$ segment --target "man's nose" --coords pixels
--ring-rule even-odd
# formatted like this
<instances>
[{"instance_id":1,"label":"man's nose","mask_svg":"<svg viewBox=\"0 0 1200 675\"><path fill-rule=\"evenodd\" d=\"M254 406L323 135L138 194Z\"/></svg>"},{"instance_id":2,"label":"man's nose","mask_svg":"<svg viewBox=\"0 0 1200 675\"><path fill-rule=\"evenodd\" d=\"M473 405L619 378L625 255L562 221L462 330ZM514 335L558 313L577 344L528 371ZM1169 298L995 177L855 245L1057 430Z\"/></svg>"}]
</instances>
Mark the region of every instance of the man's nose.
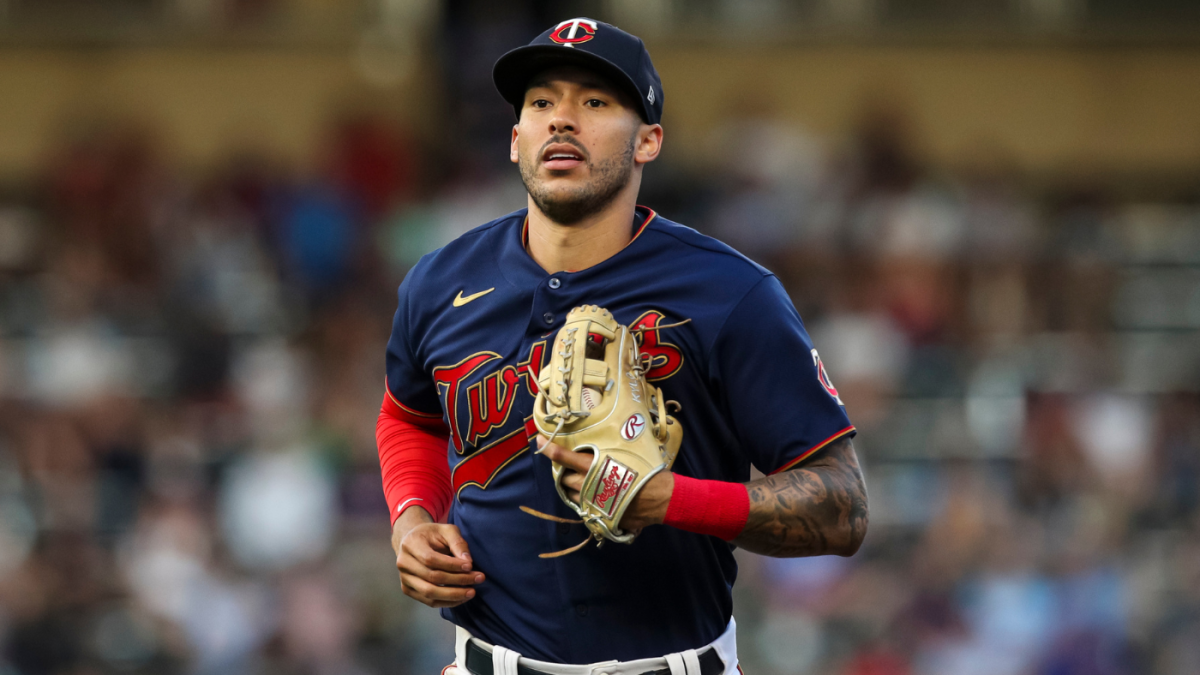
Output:
<instances>
[{"instance_id":1,"label":"man's nose","mask_svg":"<svg viewBox=\"0 0 1200 675\"><path fill-rule=\"evenodd\" d=\"M575 133L579 132L577 115L573 105L569 103L563 102L555 107L554 113L549 120L551 133L560 133L568 131Z\"/></svg>"}]
</instances>

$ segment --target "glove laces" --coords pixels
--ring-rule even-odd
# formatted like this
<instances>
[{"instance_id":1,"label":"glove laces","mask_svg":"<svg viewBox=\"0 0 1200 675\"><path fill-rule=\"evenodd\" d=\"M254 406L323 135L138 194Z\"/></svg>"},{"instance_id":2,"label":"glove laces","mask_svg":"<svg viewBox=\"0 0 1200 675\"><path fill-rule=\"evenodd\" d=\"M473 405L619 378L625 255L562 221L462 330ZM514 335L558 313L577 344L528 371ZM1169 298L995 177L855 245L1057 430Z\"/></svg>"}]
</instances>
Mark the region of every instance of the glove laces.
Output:
<instances>
[{"instance_id":1,"label":"glove laces","mask_svg":"<svg viewBox=\"0 0 1200 675\"><path fill-rule=\"evenodd\" d=\"M543 386L538 378L530 378L539 392L558 409L544 416L545 423L555 423L555 430L547 439L547 444L552 442L562 430L564 425L589 416L591 411L571 409L569 392L571 368L564 365L558 367L561 379L555 381L561 392L561 396L552 396L548 388ZM660 387L654 387L649 406L653 433L659 441L667 440L668 409L678 414L683 408L678 402L665 400ZM605 540L600 534L590 534L576 545L559 551L538 554L538 558L547 559L558 558L580 550L595 540L597 548L603 546ZM648 327L642 326L629 331L638 347L642 345L645 333L681 326L690 323L692 319L688 318L678 322ZM524 505L519 505L520 510L529 515L552 522L564 524L585 524L584 519L570 519L542 512ZM567 330L567 337L560 341L563 347L558 353L565 365L571 362L576 341L575 334L579 328L573 327ZM629 368L643 383L648 364L638 350L639 357ZM605 386L605 392L609 391L614 383L610 379ZM600 521L599 516L591 516L589 520Z\"/></svg>"}]
</instances>

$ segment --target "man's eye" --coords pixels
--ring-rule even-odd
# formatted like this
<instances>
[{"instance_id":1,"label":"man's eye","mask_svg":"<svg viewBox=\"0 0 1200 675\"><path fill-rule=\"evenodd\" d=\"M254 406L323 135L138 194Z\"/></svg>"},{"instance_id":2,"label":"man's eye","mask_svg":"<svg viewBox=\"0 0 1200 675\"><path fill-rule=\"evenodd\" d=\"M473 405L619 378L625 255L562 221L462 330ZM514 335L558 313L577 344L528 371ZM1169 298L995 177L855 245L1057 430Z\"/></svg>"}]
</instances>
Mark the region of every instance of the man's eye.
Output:
<instances>
[{"instance_id":1,"label":"man's eye","mask_svg":"<svg viewBox=\"0 0 1200 675\"><path fill-rule=\"evenodd\" d=\"M595 108L601 107L605 105L605 103L598 99L591 99L586 102L587 106Z\"/></svg>"},{"instance_id":2,"label":"man's eye","mask_svg":"<svg viewBox=\"0 0 1200 675\"><path fill-rule=\"evenodd\" d=\"M549 101L542 99L538 99L533 101L531 105L536 108L544 108L550 105Z\"/></svg>"}]
</instances>

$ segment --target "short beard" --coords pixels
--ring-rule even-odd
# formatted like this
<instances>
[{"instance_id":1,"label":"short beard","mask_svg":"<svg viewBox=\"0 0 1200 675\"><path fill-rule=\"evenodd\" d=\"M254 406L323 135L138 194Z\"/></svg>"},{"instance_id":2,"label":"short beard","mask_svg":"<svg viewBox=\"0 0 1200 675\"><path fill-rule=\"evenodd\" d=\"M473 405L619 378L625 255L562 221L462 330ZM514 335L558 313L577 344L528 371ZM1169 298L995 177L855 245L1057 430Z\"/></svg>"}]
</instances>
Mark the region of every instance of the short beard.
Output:
<instances>
[{"instance_id":1,"label":"short beard","mask_svg":"<svg viewBox=\"0 0 1200 675\"><path fill-rule=\"evenodd\" d=\"M629 182L633 172L635 145L633 137L623 152L603 162L593 165L588 161L593 180L565 194L552 195L537 179L537 157L522 157L518 163L522 180L535 205L553 222L563 225L572 225L595 213L602 211ZM548 143L570 142L557 136Z\"/></svg>"}]
</instances>

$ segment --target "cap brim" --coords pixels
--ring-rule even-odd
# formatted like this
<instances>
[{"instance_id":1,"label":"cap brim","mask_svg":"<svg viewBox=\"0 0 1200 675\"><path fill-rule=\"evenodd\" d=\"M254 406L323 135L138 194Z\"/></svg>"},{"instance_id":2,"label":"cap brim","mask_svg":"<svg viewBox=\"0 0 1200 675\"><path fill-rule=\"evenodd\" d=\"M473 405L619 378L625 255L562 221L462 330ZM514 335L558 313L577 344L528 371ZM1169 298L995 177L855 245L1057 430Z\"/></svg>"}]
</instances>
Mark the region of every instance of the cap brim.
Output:
<instances>
[{"instance_id":1,"label":"cap brim","mask_svg":"<svg viewBox=\"0 0 1200 675\"><path fill-rule=\"evenodd\" d=\"M597 71L630 95L632 101L637 102L639 114L644 121L650 120L650 111L646 110L635 82L622 70L610 61L598 55L579 49L550 45L527 45L509 51L498 60L493 69L493 81L501 96L512 105L518 113L523 105L528 82L539 72L559 66L573 65Z\"/></svg>"}]
</instances>

